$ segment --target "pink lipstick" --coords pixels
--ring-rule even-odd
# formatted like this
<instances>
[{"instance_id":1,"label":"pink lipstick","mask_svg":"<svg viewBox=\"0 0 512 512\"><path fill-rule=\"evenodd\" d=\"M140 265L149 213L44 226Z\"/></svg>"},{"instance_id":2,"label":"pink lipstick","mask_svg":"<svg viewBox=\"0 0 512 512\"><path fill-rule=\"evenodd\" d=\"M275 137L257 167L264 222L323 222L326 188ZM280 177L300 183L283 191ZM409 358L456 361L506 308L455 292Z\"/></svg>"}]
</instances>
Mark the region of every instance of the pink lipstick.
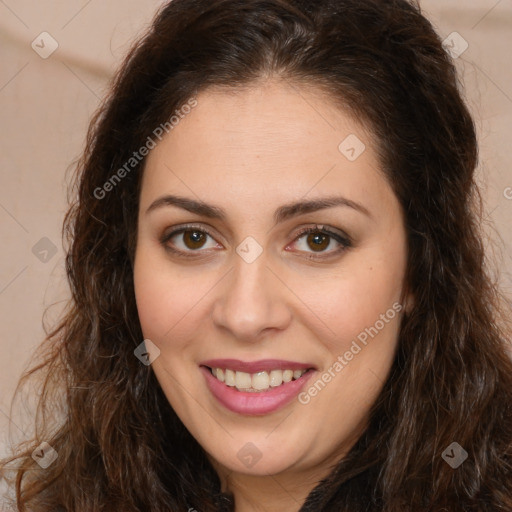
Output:
<instances>
[{"instance_id":1,"label":"pink lipstick","mask_svg":"<svg viewBox=\"0 0 512 512\"><path fill-rule=\"evenodd\" d=\"M250 362L233 359L215 359L202 362L200 366L210 392L219 403L232 412L245 415L262 415L274 412L290 403L300 392L315 372L316 368L310 363L304 363L273 359L268 359Z\"/></svg>"}]
</instances>

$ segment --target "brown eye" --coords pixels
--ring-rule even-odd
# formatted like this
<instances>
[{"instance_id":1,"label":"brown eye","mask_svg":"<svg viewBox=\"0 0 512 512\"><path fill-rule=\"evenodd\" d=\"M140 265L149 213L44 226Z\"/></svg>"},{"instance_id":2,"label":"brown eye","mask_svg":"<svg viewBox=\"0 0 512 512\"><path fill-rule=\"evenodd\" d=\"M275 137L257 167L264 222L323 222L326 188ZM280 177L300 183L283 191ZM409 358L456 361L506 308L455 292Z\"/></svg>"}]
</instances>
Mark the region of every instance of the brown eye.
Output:
<instances>
[{"instance_id":1,"label":"brown eye","mask_svg":"<svg viewBox=\"0 0 512 512\"><path fill-rule=\"evenodd\" d=\"M343 233L339 233L331 231L320 226L316 226L303 229L295 239L293 245L301 252L308 254L306 257L310 259L319 259L337 255L353 245L350 238ZM317 253L317 255L310 253Z\"/></svg>"},{"instance_id":2,"label":"brown eye","mask_svg":"<svg viewBox=\"0 0 512 512\"><path fill-rule=\"evenodd\" d=\"M204 244L206 240L206 234L200 231L196 230L184 230L183 233L183 241L187 248L192 249L197 249L201 248Z\"/></svg>"},{"instance_id":3,"label":"brown eye","mask_svg":"<svg viewBox=\"0 0 512 512\"><path fill-rule=\"evenodd\" d=\"M192 252L202 253L204 249L214 248L219 246L211 234L204 229L193 226L184 226L164 235L161 239L162 245L168 250L177 254L191 255Z\"/></svg>"},{"instance_id":4,"label":"brown eye","mask_svg":"<svg viewBox=\"0 0 512 512\"><path fill-rule=\"evenodd\" d=\"M330 236L319 232L315 232L317 233L312 233L308 234L307 239L307 245L315 251L322 251L328 247L330 240Z\"/></svg>"}]
</instances>

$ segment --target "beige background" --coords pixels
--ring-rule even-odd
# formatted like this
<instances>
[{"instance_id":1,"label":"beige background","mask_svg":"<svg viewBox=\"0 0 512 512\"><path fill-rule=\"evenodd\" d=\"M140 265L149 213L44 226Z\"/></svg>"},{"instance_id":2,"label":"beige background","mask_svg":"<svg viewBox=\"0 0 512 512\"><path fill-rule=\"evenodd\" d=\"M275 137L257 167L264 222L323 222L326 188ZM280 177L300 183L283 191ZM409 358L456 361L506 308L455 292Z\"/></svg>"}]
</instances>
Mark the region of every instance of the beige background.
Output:
<instances>
[{"instance_id":1,"label":"beige background","mask_svg":"<svg viewBox=\"0 0 512 512\"><path fill-rule=\"evenodd\" d=\"M11 396L18 378L34 349L43 338L42 317L44 309L54 303L48 314L48 322L55 318L68 292L63 272L64 256L61 244L61 225L66 207L66 170L81 152L89 119L106 91L109 78L135 36L146 28L155 10L162 3L155 0L72 0L57 0L41 2L34 0L0 0L0 109L2 121L0 128L0 219L2 247L0 254L0 456L4 450L8 425L17 439L30 429L16 413L11 415L9 408ZM421 4L443 38L456 30L470 45L457 62L467 89L467 96L477 121L481 146L480 178L482 182L490 231L493 224L496 230L493 238L501 239L502 260L497 259L503 285L509 292L512 286L512 236L510 225L512 208L512 136L512 0L423 0ZM58 49L45 60L31 48L32 41L40 42L39 33L48 32L58 43ZM31 248L49 249L47 255Z\"/></svg>"}]
</instances>

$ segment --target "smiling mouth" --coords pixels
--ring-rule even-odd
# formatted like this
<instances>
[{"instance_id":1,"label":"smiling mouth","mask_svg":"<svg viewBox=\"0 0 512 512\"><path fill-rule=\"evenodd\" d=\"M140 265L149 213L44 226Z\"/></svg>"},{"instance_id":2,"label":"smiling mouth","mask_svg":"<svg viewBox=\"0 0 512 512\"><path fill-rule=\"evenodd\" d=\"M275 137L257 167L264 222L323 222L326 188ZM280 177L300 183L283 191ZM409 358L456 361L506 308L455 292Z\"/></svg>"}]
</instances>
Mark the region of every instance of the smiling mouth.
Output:
<instances>
[{"instance_id":1,"label":"smiling mouth","mask_svg":"<svg viewBox=\"0 0 512 512\"><path fill-rule=\"evenodd\" d=\"M252 392L259 393L271 390L279 387L292 381L298 380L305 374L312 370L312 368L307 368L296 370L287 369L283 370L279 369L268 371L262 371L250 373L223 368L216 368L206 367L215 378L229 387L234 388L242 392Z\"/></svg>"}]
</instances>

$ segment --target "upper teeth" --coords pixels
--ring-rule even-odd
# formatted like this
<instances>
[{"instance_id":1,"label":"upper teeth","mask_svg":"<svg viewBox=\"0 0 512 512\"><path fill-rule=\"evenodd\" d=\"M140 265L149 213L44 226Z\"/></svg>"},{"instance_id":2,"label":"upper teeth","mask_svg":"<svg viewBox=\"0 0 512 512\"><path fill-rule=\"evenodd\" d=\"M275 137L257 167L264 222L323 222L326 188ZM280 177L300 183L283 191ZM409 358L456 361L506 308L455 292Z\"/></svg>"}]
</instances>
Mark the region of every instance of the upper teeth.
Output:
<instances>
[{"instance_id":1,"label":"upper teeth","mask_svg":"<svg viewBox=\"0 0 512 512\"><path fill-rule=\"evenodd\" d=\"M234 371L229 369L211 368L212 374L219 380L228 386L235 387L239 390L244 391L262 391L267 390L271 387L275 387L279 386L283 383L289 382L293 379L299 379L308 369L296 370L279 370L263 371L251 374L246 372Z\"/></svg>"}]
</instances>

